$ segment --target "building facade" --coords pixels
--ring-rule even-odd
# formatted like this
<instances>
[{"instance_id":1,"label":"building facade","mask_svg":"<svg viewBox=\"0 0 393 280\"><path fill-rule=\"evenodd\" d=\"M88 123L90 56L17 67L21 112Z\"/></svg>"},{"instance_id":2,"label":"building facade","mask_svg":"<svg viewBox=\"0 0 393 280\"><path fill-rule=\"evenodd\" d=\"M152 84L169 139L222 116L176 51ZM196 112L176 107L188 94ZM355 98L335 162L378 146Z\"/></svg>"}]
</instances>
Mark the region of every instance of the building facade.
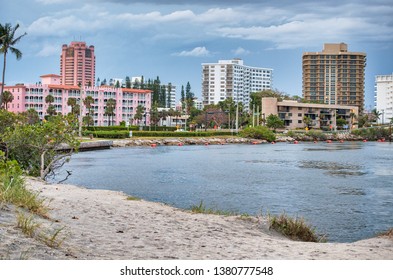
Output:
<instances>
[{"instance_id":1,"label":"building facade","mask_svg":"<svg viewBox=\"0 0 393 280\"><path fill-rule=\"evenodd\" d=\"M45 101L46 96L51 95L54 97L54 105L56 112L64 115L71 112L71 107L67 105L68 98L74 98L79 101L84 99L88 96L93 97L94 103L91 109L93 113L94 126L105 126L109 125L108 117L105 113L106 103L110 97L116 101L116 106L113 124L120 124L121 120L132 124L140 124L134 118L138 105L144 106L146 112L150 112L151 108L151 90L118 88L106 86L88 86L80 87L73 85L62 85L60 82L61 76L53 74L41 76L41 83L30 85L19 84L12 86L5 86L5 90L11 91L15 99L8 105L8 110L12 112L18 113L26 111L31 108L35 109L42 120L47 113L46 112L49 105ZM145 119L142 120L146 125L150 125L150 117L147 113ZM88 113L84 105L82 108L82 117Z\"/></svg>"},{"instance_id":2,"label":"building facade","mask_svg":"<svg viewBox=\"0 0 393 280\"><path fill-rule=\"evenodd\" d=\"M316 129L333 130L337 130L337 118L341 118L347 121L348 125L348 129L358 127L355 123L355 116L358 116L358 106L351 106L327 104L322 104L302 103L291 100L278 101L277 98L268 97L266 98L262 98L262 108L261 112L263 118L267 118L270 114L277 115L280 119L284 121L284 125L288 129L305 128L304 117L307 117L311 119L311 127Z\"/></svg>"},{"instance_id":3,"label":"building facade","mask_svg":"<svg viewBox=\"0 0 393 280\"><path fill-rule=\"evenodd\" d=\"M82 85L85 86L91 86L95 84L95 61L94 46L87 46L85 42L71 42L69 46L65 44L62 47L62 52L60 58L60 68L61 84L65 85L74 86Z\"/></svg>"},{"instance_id":4,"label":"building facade","mask_svg":"<svg viewBox=\"0 0 393 280\"><path fill-rule=\"evenodd\" d=\"M366 59L366 54L362 52L348 52L348 47L345 43L337 44L324 44L324 49L320 52L307 52L303 53L302 61L303 75L303 98L310 101L318 101L322 103L334 105L343 105L358 106L360 114L363 110L364 106L364 87Z\"/></svg>"},{"instance_id":5,"label":"building facade","mask_svg":"<svg viewBox=\"0 0 393 280\"><path fill-rule=\"evenodd\" d=\"M377 75L375 78L375 97L374 102L375 108L381 115L378 121L380 123L386 123L390 122L393 118L393 74L391 75Z\"/></svg>"},{"instance_id":6,"label":"building facade","mask_svg":"<svg viewBox=\"0 0 393 280\"><path fill-rule=\"evenodd\" d=\"M235 59L231 60L219 60L218 63L202 63L202 93L203 105L215 104L228 98L232 98L236 102L242 102L244 106L245 110L249 111L250 95L251 93L270 89L272 88L273 70L269 68L264 68L245 66L243 60L239 59Z\"/></svg>"}]
</instances>

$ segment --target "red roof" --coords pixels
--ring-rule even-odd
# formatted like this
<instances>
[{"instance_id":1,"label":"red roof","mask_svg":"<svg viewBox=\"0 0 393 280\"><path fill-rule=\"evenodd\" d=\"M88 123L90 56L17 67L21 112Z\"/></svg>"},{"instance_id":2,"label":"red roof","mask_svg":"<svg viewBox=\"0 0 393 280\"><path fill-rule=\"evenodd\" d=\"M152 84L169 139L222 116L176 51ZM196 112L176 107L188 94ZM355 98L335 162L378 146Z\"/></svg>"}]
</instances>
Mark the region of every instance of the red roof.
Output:
<instances>
[{"instance_id":1,"label":"red roof","mask_svg":"<svg viewBox=\"0 0 393 280\"><path fill-rule=\"evenodd\" d=\"M61 78L61 76L56 74L46 74L44 75L39 76L42 78L45 77L52 77Z\"/></svg>"},{"instance_id":2,"label":"red roof","mask_svg":"<svg viewBox=\"0 0 393 280\"><path fill-rule=\"evenodd\" d=\"M123 91L121 92L136 93L149 93L153 92L151 90L139 89L125 88L120 89Z\"/></svg>"}]
</instances>

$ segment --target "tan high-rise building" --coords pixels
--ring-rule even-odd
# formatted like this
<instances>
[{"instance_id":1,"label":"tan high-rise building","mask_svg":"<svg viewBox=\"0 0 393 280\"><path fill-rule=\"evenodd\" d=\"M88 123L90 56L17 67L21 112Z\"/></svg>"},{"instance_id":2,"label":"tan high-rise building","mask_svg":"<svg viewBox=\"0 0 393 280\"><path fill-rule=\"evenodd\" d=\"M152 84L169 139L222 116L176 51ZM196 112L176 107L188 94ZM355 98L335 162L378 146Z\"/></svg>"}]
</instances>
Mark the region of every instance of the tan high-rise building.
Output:
<instances>
[{"instance_id":1,"label":"tan high-rise building","mask_svg":"<svg viewBox=\"0 0 393 280\"><path fill-rule=\"evenodd\" d=\"M60 59L60 69L61 83L64 85L73 85L94 86L95 82L95 61L94 46L87 47L86 42L72 42L68 47L65 43L62 47L62 51Z\"/></svg>"},{"instance_id":2,"label":"tan high-rise building","mask_svg":"<svg viewBox=\"0 0 393 280\"><path fill-rule=\"evenodd\" d=\"M334 105L347 105L359 107L359 113L363 112L364 102L364 88L366 57L366 53L360 52L348 52L347 44L343 43L337 44L324 44L324 49L320 52L307 52L303 53L302 61L303 69L303 96L305 100L314 101L318 101L322 103Z\"/></svg>"}]
</instances>

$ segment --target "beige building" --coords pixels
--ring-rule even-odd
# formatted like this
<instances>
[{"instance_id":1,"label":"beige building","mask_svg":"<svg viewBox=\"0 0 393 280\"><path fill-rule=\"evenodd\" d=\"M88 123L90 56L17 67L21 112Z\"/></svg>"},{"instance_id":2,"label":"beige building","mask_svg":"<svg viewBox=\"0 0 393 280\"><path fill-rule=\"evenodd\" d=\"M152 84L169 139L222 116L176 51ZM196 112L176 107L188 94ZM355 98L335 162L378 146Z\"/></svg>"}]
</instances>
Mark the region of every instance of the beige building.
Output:
<instances>
[{"instance_id":1,"label":"beige building","mask_svg":"<svg viewBox=\"0 0 393 280\"><path fill-rule=\"evenodd\" d=\"M265 118L271 114L279 116L284 122L285 127L288 129L305 128L304 117L309 117L312 121L311 126L312 128L328 130L337 130L337 124L336 119L341 118L347 121L348 125L348 128L356 128L355 121L355 116L358 116L358 107L356 106L333 105L329 104L323 104L301 103L296 101L288 100L278 101L277 98L269 97L265 98L262 98L262 116Z\"/></svg>"},{"instance_id":2,"label":"beige building","mask_svg":"<svg viewBox=\"0 0 393 280\"><path fill-rule=\"evenodd\" d=\"M94 86L95 82L95 61L94 46L87 46L85 42L72 42L68 47L65 43L62 47L62 52L60 58L60 68L61 84L66 85L77 86L80 84L84 86Z\"/></svg>"},{"instance_id":3,"label":"beige building","mask_svg":"<svg viewBox=\"0 0 393 280\"><path fill-rule=\"evenodd\" d=\"M347 44L343 43L337 44L324 44L324 49L320 52L307 52L303 53L302 61L303 67L303 95L304 99L312 101L319 101L326 104L337 105L343 105L358 106L361 113L363 111L364 103L364 87L366 58L366 54L362 52L348 52Z\"/></svg>"}]
</instances>

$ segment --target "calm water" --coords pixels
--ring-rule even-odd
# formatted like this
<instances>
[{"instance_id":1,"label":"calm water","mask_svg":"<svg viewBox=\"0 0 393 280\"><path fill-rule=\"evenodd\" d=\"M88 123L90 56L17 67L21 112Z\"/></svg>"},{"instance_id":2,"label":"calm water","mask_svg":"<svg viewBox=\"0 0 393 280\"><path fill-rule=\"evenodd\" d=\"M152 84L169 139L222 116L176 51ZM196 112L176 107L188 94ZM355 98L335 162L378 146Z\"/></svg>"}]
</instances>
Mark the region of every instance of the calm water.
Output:
<instances>
[{"instance_id":1,"label":"calm water","mask_svg":"<svg viewBox=\"0 0 393 280\"><path fill-rule=\"evenodd\" d=\"M62 169L72 171L72 176L65 182L91 188L118 190L147 200L162 202L181 208L189 208L202 200L207 207L240 212L255 215L268 212L278 214L284 211L288 214L302 216L321 233L326 233L329 241L349 242L373 236L377 233L393 226L393 144L381 143L348 142L328 144L324 143L288 144L202 146L122 148L101 151L85 152L74 155L69 163ZM65 178L60 175L55 180Z\"/></svg>"}]
</instances>

